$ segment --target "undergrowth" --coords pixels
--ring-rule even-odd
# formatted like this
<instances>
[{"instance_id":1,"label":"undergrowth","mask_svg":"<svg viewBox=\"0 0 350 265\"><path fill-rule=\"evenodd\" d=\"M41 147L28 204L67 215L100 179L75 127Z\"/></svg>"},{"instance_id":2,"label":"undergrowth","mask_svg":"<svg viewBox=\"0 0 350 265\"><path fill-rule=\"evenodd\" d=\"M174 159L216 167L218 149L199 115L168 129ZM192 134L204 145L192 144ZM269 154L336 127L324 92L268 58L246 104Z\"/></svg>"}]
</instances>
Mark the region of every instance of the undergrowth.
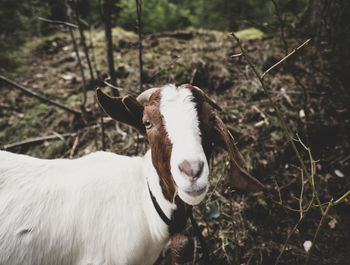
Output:
<instances>
[{"instance_id":1,"label":"undergrowth","mask_svg":"<svg viewBox=\"0 0 350 265\"><path fill-rule=\"evenodd\" d=\"M228 127L245 159L247 169L266 185L263 193L245 194L229 188L225 178L228 168L226 153L218 148L212 158L211 187L204 202L193 210L209 248L211 257L215 264L274 264L280 256L277 264L303 264L308 259L309 264L346 264L349 251L350 203L347 197L340 198L349 190L350 146L349 140L350 124L348 104L334 92L330 79L311 68L315 61L311 60L308 50L313 47L306 47L279 67L270 71L263 81L268 89L265 94L260 82L242 55L242 51L230 35L215 31L192 30L181 32L171 32L146 36L144 40L144 89L166 83L191 83L200 87L221 106L222 110L219 115ZM74 158L101 149L99 111L95 101L93 87L87 92L87 108L91 122L84 124L68 113L25 96L6 85L1 84L0 121L0 146L30 138L58 134L57 139L36 144L17 147L11 150L44 158ZM78 110L82 97L81 77L68 35L62 33L29 43L23 56L23 69L10 75L26 87ZM122 94L138 90L137 34L114 28L114 53L118 78L118 86L125 89ZM254 35L254 39L241 41L246 53L261 73L285 56L279 37ZM108 151L129 155L143 155L147 148L146 140L124 125L118 130L112 120L105 118L105 142ZM107 75L103 34L96 31L91 34L94 50L93 64L101 77ZM293 139L288 141L282 130L276 109L281 112ZM291 148L289 141L294 142L306 169L310 174L310 179ZM302 245L307 241L312 241L319 230L310 257ZM296 39L288 39L289 46L298 47ZM201 264L200 250L197 254L197 264ZM267 95L271 97L276 107L270 104ZM61 137L64 133L72 133L71 137ZM315 191L322 205L316 202ZM187 233L193 233L189 223ZM87 72L86 62L83 56L84 67ZM326 215L327 205L331 206ZM310 184L315 182L315 189Z\"/></svg>"}]
</instances>

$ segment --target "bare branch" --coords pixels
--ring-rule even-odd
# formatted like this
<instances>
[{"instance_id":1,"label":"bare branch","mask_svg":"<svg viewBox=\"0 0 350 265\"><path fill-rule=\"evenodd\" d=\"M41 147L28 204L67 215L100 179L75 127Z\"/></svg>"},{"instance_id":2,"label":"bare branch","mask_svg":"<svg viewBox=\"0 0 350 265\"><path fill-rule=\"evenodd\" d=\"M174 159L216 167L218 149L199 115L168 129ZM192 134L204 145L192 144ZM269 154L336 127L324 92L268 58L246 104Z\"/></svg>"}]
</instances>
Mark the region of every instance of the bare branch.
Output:
<instances>
[{"instance_id":1,"label":"bare branch","mask_svg":"<svg viewBox=\"0 0 350 265\"><path fill-rule=\"evenodd\" d=\"M323 225L325 219L328 214L329 211L333 205L333 199L330 201L329 201L328 205L324 213L323 213L320 221L313 239L311 247L309 251L306 259L305 265L307 265L311 256L311 253L313 249L317 239L320 231Z\"/></svg>"},{"instance_id":2,"label":"bare branch","mask_svg":"<svg viewBox=\"0 0 350 265\"><path fill-rule=\"evenodd\" d=\"M74 24L68 22L55 20L51 20L46 18L40 17L38 17L39 20L49 23L54 24L66 26L66 27L78 29L78 26Z\"/></svg>"},{"instance_id":3,"label":"bare branch","mask_svg":"<svg viewBox=\"0 0 350 265\"><path fill-rule=\"evenodd\" d=\"M24 87L5 77L1 75L0 76L0 80L2 80L6 82L8 84L20 90L25 94L29 96L34 97L45 103L50 104L48 105L53 105L57 107L75 115L80 116L82 115L81 112L75 110L56 102L49 99L36 93L36 92L30 90Z\"/></svg>"},{"instance_id":4,"label":"bare branch","mask_svg":"<svg viewBox=\"0 0 350 265\"><path fill-rule=\"evenodd\" d=\"M238 37L232 32L232 36L237 42L241 50L249 65L258 79L271 105L276 112L278 119L285 134L288 140L291 145L298 160L308 180L311 184L311 187L313 192L313 196L315 197L318 204L322 205L318 196L315 186L313 184L313 175L311 175L307 169L303 160L294 142L293 138L285 120L282 115L279 109L268 92L267 86L263 79L263 77L259 74L257 69L245 50L242 45ZM283 58L280 62L276 64L276 66L283 61L285 60L307 43L310 39L304 42L304 43L289 54ZM321 207L319 207L321 214L324 214L324 209ZM270 70L274 68L274 65Z\"/></svg>"},{"instance_id":5,"label":"bare branch","mask_svg":"<svg viewBox=\"0 0 350 265\"><path fill-rule=\"evenodd\" d=\"M265 75L282 63L292 55L299 50L304 46L310 42L312 40L310 39L307 40L299 46L296 48L294 50L284 57L279 61L273 65L261 75L262 80L263 79Z\"/></svg>"},{"instance_id":6,"label":"bare branch","mask_svg":"<svg viewBox=\"0 0 350 265\"><path fill-rule=\"evenodd\" d=\"M350 191L349 189L346 193L336 200L333 204L336 205L342 202L346 197L350 196Z\"/></svg>"},{"instance_id":7,"label":"bare branch","mask_svg":"<svg viewBox=\"0 0 350 265\"><path fill-rule=\"evenodd\" d=\"M45 141L60 139L64 138L65 137L72 137L76 136L76 133L71 133L59 134L55 133L57 134L42 137L38 137L32 138L22 141L16 142L11 144L7 144L1 147L2 150L6 150L15 149L13 148L29 145L33 145L40 144Z\"/></svg>"},{"instance_id":8,"label":"bare branch","mask_svg":"<svg viewBox=\"0 0 350 265\"><path fill-rule=\"evenodd\" d=\"M83 46L84 51L86 58L90 74L90 77L94 85L95 81L95 80L91 63L88 48L86 42L85 36L83 30L83 24L89 28L90 28L89 24L85 21L80 18L80 15L78 7L76 2L73 2L74 6L75 14L75 18L78 24L78 27L81 39L81 43ZM84 88L84 97L86 100L86 85ZM83 102L86 103L86 102L87 101Z\"/></svg>"}]
</instances>

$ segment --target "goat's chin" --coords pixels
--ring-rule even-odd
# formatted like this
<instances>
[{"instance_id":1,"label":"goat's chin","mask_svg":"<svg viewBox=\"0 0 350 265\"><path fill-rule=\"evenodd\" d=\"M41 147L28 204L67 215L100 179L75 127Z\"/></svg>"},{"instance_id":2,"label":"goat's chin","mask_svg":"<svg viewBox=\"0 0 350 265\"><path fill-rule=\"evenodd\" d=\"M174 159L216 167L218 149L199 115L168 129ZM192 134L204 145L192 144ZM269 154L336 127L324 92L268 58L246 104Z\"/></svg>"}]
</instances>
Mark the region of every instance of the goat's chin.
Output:
<instances>
[{"instance_id":1,"label":"goat's chin","mask_svg":"<svg viewBox=\"0 0 350 265\"><path fill-rule=\"evenodd\" d=\"M181 199L186 203L190 205L196 205L200 203L203 200L207 193L208 189L208 186L209 185L205 186L203 190L187 192L179 188L178 190L178 194Z\"/></svg>"}]
</instances>

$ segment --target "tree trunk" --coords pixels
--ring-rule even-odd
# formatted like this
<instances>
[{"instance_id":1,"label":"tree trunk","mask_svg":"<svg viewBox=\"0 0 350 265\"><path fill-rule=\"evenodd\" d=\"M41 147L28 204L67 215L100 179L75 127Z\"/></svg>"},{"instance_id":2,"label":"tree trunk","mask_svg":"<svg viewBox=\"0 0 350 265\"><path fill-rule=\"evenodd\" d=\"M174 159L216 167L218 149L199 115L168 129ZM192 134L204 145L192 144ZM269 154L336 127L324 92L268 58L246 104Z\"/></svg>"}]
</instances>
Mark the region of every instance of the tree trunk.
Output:
<instances>
[{"instance_id":1,"label":"tree trunk","mask_svg":"<svg viewBox=\"0 0 350 265\"><path fill-rule=\"evenodd\" d=\"M348 22L350 18L350 1L346 0L310 0L308 7L301 21L300 26L306 29L307 34L312 37L326 55L326 58L329 62L330 72L336 76L341 82L346 90L350 92L350 82L348 76L350 72L350 23Z\"/></svg>"},{"instance_id":2,"label":"tree trunk","mask_svg":"<svg viewBox=\"0 0 350 265\"><path fill-rule=\"evenodd\" d=\"M66 19L66 4L65 0L50 0L48 2L51 13L51 14L50 18L53 20L65 21Z\"/></svg>"},{"instance_id":3,"label":"tree trunk","mask_svg":"<svg viewBox=\"0 0 350 265\"><path fill-rule=\"evenodd\" d=\"M142 42L142 0L136 0L137 16L138 34L139 41L138 45L139 43L138 49L139 47L139 83L140 81L139 92L141 93L143 89L142 90L144 78L143 75L143 64L142 53L143 49Z\"/></svg>"},{"instance_id":4,"label":"tree trunk","mask_svg":"<svg viewBox=\"0 0 350 265\"><path fill-rule=\"evenodd\" d=\"M112 23L111 23L113 4L113 0L103 0L102 4L102 8L103 12L102 16L104 24L105 36L105 43L107 54L108 69L109 71L110 81L109 81L112 85L116 86L116 76L114 64L113 50L112 31ZM119 96L119 94L118 90L112 89L114 96Z\"/></svg>"}]
</instances>

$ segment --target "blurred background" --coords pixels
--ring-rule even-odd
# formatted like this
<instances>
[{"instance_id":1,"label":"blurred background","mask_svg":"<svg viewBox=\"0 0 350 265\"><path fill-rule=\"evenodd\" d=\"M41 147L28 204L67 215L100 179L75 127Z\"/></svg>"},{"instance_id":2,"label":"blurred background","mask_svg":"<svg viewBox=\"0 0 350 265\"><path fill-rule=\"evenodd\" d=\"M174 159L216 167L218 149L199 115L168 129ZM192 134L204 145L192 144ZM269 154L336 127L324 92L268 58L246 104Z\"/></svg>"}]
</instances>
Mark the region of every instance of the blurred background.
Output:
<instances>
[{"instance_id":1,"label":"blurred background","mask_svg":"<svg viewBox=\"0 0 350 265\"><path fill-rule=\"evenodd\" d=\"M147 141L132 129L103 115L96 103L94 92L98 86L114 96L135 95L146 89L170 83L180 84L190 83L202 89L223 108L219 115L227 125L245 159L245 167L265 185L264 192L247 194L229 188L225 178L229 167L225 151L217 147L212 158L211 187L208 196L202 204L193 210L206 241L213 264L350 264L350 114L350 22L350 2L341 0L86 0L0 0L0 149L45 158L75 158L100 149L128 155L143 155L147 149ZM200 246L188 264L203 264L202 251ZM161 260L161 264L174 264L169 253ZM185 232L193 236L191 224Z\"/></svg>"}]
</instances>

